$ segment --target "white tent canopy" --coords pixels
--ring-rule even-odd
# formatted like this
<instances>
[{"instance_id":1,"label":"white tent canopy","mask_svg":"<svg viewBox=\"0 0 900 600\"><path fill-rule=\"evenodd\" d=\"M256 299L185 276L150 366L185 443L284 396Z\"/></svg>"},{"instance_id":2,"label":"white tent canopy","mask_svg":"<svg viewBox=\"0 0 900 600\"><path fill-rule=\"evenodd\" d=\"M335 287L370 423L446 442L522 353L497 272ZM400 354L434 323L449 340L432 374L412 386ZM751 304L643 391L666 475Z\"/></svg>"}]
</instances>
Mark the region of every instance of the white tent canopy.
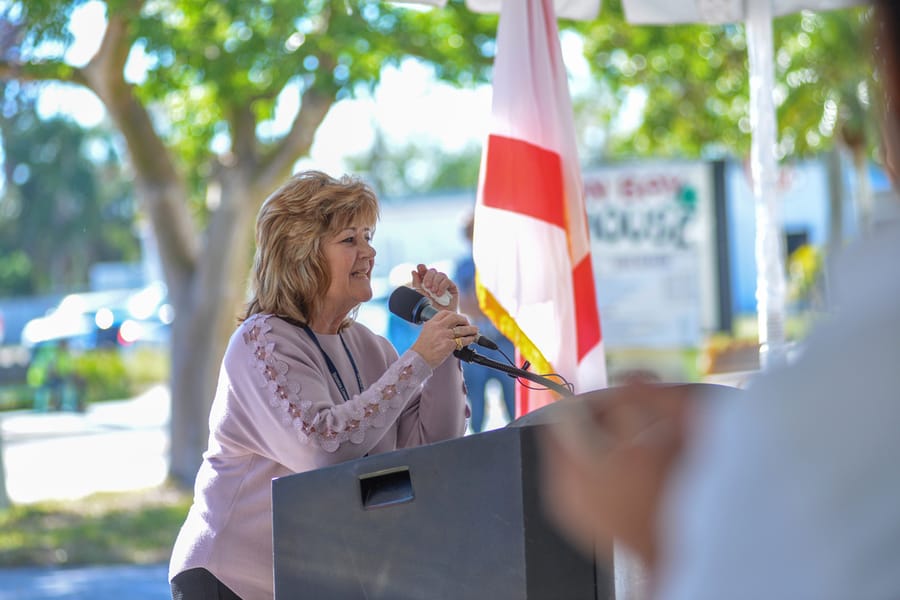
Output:
<instances>
[{"instance_id":1,"label":"white tent canopy","mask_svg":"<svg viewBox=\"0 0 900 600\"><path fill-rule=\"evenodd\" d=\"M668 0L622 0L627 21L636 24L654 24L699 23L720 24L747 21L751 9L765 9L766 0L687 0L680 2ZM844 8L856 4L863 4L861 0L771 0L770 11L773 16L779 16L804 10L823 11Z\"/></svg>"},{"instance_id":2,"label":"white tent canopy","mask_svg":"<svg viewBox=\"0 0 900 600\"><path fill-rule=\"evenodd\" d=\"M765 4L757 0L622 0L627 21L635 24L714 23L718 24L745 21L748 4ZM772 10L774 17L805 10L822 11L843 8L856 4L863 4L865 0L772 0ZM558 17L579 20L590 20L597 16L601 7L601 0L555 0L555 9ZM465 0L471 11L486 13L499 13L502 0ZM448 0L397 0L408 2L444 6Z\"/></svg>"},{"instance_id":3,"label":"white tent canopy","mask_svg":"<svg viewBox=\"0 0 900 600\"><path fill-rule=\"evenodd\" d=\"M557 17L578 20L591 20L598 15L602 0L555 0L554 6ZM466 0L467 7L474 12L487 13L499 13L502 0ZM446 5L447 0L394 0L398 2L425 4L441 7Z\"/></svg>"}]
</instances>

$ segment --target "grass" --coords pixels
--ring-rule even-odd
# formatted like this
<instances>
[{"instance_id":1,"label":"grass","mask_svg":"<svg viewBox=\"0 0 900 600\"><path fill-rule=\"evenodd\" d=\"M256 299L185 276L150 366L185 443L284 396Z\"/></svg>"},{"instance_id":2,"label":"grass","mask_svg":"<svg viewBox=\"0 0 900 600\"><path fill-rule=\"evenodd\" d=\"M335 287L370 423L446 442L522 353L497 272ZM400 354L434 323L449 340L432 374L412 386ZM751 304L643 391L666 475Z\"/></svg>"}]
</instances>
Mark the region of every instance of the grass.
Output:
<instances>
[{"instance_id":1,"label":"grass","mask_svg":"<svg viewBox=\"0 0 900 600\"><path fill-rule=\"evenodd\" d=\"M166 486L133 492L96 494L78 501L57 501L13 506L0 512L0 567L43 566L76 566L100 564L147 564L167 562L176 536L190 506L191 494L172 486Z\"/></svg>"}]
</instances>

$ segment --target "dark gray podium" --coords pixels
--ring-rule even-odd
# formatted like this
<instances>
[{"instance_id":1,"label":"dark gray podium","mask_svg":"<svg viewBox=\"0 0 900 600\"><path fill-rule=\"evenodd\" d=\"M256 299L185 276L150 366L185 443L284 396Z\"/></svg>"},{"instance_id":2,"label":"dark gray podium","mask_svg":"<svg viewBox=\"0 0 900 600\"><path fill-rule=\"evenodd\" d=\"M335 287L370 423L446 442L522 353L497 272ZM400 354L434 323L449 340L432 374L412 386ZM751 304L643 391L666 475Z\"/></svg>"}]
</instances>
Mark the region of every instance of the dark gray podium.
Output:
<instances>
[{"instance_id":1,"label":"dark gray podium","mask_svg":"<svg viewBox=\"0 0 900 600\"><path fill-rule=\"evenodd\" d=\"M506 428L426 446L397 451L273 480L275 600L301 599L306 600L606 600L613 597L611 568L586 559L561 538L544 516L540 498L537 432L543 425Z\"/></svg>"}]
</instances>

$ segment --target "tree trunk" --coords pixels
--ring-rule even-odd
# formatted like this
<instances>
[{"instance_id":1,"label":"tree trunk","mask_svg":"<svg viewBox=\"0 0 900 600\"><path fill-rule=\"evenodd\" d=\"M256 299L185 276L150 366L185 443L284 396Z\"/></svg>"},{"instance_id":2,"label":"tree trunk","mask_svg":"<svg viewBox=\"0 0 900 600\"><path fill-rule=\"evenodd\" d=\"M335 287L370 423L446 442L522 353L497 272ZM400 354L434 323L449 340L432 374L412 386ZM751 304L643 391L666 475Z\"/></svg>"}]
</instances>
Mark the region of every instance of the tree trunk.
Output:
<instances>
[{"instance_id":1,"label":"tree trunk","mask_svg":"<svg viewBox=\"0 0 900 600\"><path fill-rule=\"evenodd\" d=\"M200 303L190 306L176 302L176 317L173 325L171 339L171 375L170 462L169 475L179 484L187 486L193 481L207 443L209 409L215 386L216 368L221 357L221 351L211 352L211 348L222 348L216 336L214 305Z\"/></svg>"},{"instance_id":2,"label":"tree trunk","mask_svg":"<svg viewBox=\"0 0 900 600\"><path fill-rule=\"evenodd\" d=\"M204 237L199 236L189 208L189 190L175 157L156 130L149 113L123 75L130 47L128 11L111 16L97 53L84 68L71 72L72 81L88 87L101 99L124 138L135 176L137 196L154 229L170 300L176 313L171 336L171 370L170 477L181 484L192 484L207 444L209 411L215 391L219 365L244 300L248 271L252 258L252 235L256 212L266 196L292 171L295 160L308 152L316 132L335 100L336 89L326 94L312 86L302 94L301 106L287 135L264 151L255 136L257 118L249 106L234 107L230 121L233 149L228 162L206 183L219 186L223 193L219 204L210 214Z\"/></svg>"},{"instance_id":3,"label":"tree trunk","mask_svg":"<svg viewBox=\"0 0 900 600\"><path fill-rule=\"evenodd\" d=\"M4 460L2 425L2 417L0 417L0 510L9 507L10 503L6 487L6 480Z\"/></svg>"},{"instance_id":4,"label":"tree trunk","mask_svg":"<svg viewBox=\"0 0 900 600\"><path fill-rule=\"evenodd\" d=\"M873 226L873 197L867 169L867 164L865 147L859 146L851 148L853 160L857 192L856 196L860 235L864 237L871 233Z\"/></svg>"},{"instance_id":5,"label":"tree trunk","mask_svg":"<svg viewBox=\"0 0 900 600\"><path fill-rule=\"evenodd\" d=\"M843 245L845 188L844 186L842 156L841 149L837 145L828 153L826 163L828 188L829 192L828 229L825 251L825 267L821 273L825 307L831 307L832 297L832 283L831 276L833 271L834 259L838 254Z\"/></svg>"},{"instance_id":6,"label":"tree trunk","mask_svg":"<svg viewBox=\"0 0 900 600\"><path fill-rule=\"evenodd\" d=\"M840 149L836 146L827 155L827 176L829 195L829 218L826 257L832 257L843 246L843 209L845 196L843 178L843 172Z\"/></svg>"},{"instance_id":7,"label":"tree trunk","mask_svg":"<svg viewBox=\"0 0 900 600\"><path fill-rule=\"evenodd\" d=\"M253 188L249 173L237 171L230 174L223 188L223 197L207 232L206 250L201 254L197 269L183 298L175 299L176 318L172 331L171 368L170 476L181 485L192 484L207 444L209 432L209 414L217 384L219 367L228 341L233 332L244 301L247 277L252 260L252 237L255 212L261 201L261 192Z\"/></svg>"}]
</instances>

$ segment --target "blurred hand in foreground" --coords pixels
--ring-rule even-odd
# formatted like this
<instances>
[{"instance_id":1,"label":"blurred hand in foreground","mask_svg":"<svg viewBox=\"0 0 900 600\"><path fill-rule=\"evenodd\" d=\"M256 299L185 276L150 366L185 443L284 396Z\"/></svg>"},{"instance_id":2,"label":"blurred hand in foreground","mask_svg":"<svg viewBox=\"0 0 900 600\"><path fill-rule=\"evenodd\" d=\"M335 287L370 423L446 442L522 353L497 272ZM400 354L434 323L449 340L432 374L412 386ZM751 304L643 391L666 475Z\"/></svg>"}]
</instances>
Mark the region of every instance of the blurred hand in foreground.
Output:
<instances>
[{"instance_id":1,"label":"blurred hand in foreground","mask_svg":"<svg viewBox=\"0 0 900 600\"><path fill-rule=\"evenodd\" d=\"M657 514L668 477L690 435L694 399L691 385L668 385L633 383L621 387L595 391L578 397L561 419L548 427L541 439L541 477L543 498L551 518L567 538L591 557L595 549L612 548L613 539L625 545L638 555L651 570L657 558Z\"/></svg>"}]
</instances>

